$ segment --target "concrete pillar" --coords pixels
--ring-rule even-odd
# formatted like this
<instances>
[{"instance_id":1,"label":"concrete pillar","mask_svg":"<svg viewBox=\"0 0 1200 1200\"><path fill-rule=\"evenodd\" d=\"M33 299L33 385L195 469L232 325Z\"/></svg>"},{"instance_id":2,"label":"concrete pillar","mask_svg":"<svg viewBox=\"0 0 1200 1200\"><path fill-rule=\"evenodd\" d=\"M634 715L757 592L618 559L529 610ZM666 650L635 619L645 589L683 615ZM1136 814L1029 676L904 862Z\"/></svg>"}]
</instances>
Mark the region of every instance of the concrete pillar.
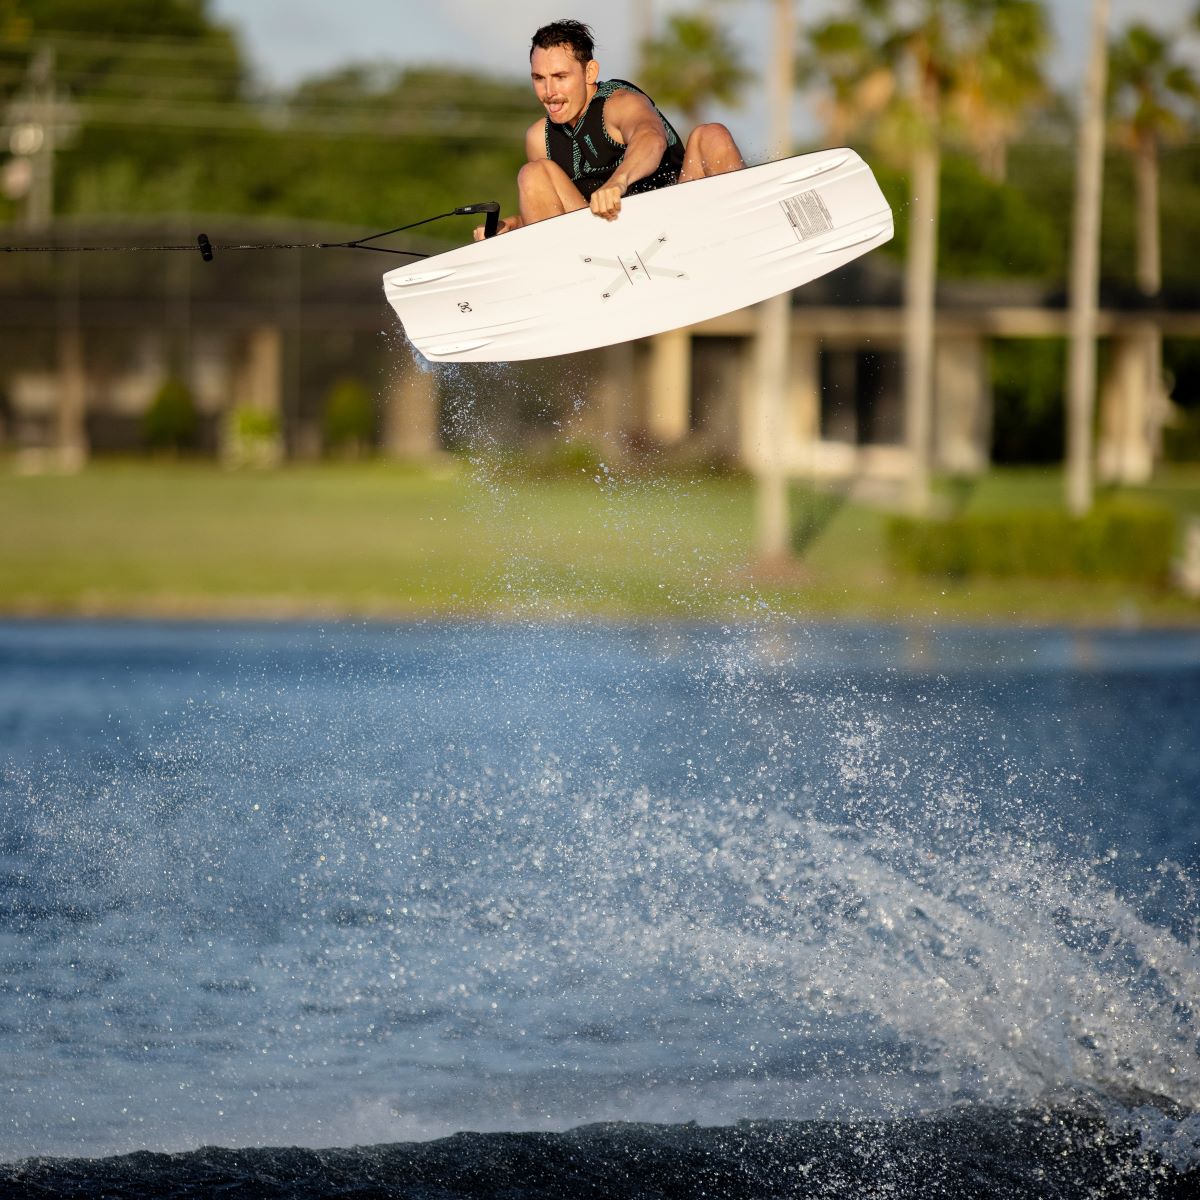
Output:
<instances>
[{"instance_id":1,"label":"concrete pillar","mask_svg":"<svg viewBox=\"0 0 1200 1200\"><path fill-rule=\"evenodd\" d=\"M784 469L802 471L810 470L820 436L821 399L820 376L820 340L809 334L794 334L791 338L784 394L785 403L777 451ZM742 349L742 370L739 391L739 455L743 465L752 470L760 469L765 462L763 394L760 387L760 349L757 339L746 339Z\"/></svg>"},{"instance_id":2,"label":"concrete pillar","mask_svg":"<svg viewBox=\"0 0 1200 1200\"><path fill-rule=\"evenodd\" d=\"M1173 410L1169 381L1163 363L1163 338L1160 326L1154 322L1148 322L1145 335L1145 344L1147 383L1147 433L1154 462L1161 461L1163 450L1163 430L1171 418Z\"/></svg>"},{"instance_id":3,"label":"concrete pillar","mask_svg":"<svg viewBox=\"0 0 1200 1200\"><path fill-rule=\"evenodd\" d=\"M1200 516L1187 518L1184 529L1182 554L1176 565L1175 576L1177 585L1191 599L1200 599Z\"/></svg>"},{"instance_id":4,"label":"concrete pillar","mask_svg":"<svg viewBox=\"0 0 1200 1200\"><path fill-rule=\"evenodd\" d=\"M990 457L991 407L985 346L982 338L973 336L942 339L937 346L935 356L934 454L936 469L960 476L976 476L986 471Z\"/></svg>"},{"instance_id":5,"label":"concrete pillar","mask_svg":"<svg viewBox=\"0 0 1200 1200\"><path fill-rule=\"evenodd\" d=\"M1147 327L1113 340L1110 367L1100 387L1100 426L1097 449L1097 475L1104 483L1137 484L1146 482L1151 476L1153 464L1150 418L1151 381L1149 377L1149 349L1154 327Z\"/></svg>"},{"instance_id":6,"label":"concrete pillar","mask_svg":"<svg viewBox=\"0 0 1200 1200\"><path fill-rule=\"evenodd\" d=\"M605 456L615 460L625 456L629 434L633 432L633 415L635 390L635 343L626 342L606 347L595 353L593 368L589 374L594 381L581 412L580 432L603 446Z\"/></svg>"},{"instance_id":7,"label":"concrete pillar","mask_svg":"<svg viewBox=\"0 0 1200 1200\"><path fill-rule=\"evenodd\" d=\"M789 392L785 428L786 452L788 457L804 459L810 456L820 437L820 399L819 340L810 334L795 334L791 340Z\"/></svg>"},{"instance_id":8,"label":"concrete pillar","mask_svg":"<svg viewBox=\"0 0 1200 1200\"><path fill-rule=\"evenodd\" d=\"M742 466L751 471L757 470L762 462L760 433L761 421L757 366L758 360L758 339L754 337L744 338L741 349L741 377L738 389L738 428L739 458Z\"/></svg>"},{"instance_id":9,"label":"concrete pillar","mask_svg":"<svg viewBox=\"0 0 1200 1200\"><path fill-rule=\"evenodd\" d=\"M790 547L790 521L788 487L788 470L784 446L787 439L789 387L788 356L792 334L790 294L770 298L757 307L758 326L755 350L757 391L758 441L755 498L755 547L761 560L780 560L787 557Z\"/></svg>"},{"instance_id":10,"label":"concrete pillar","mask_svg":"<svg viewBox=\"0 0 1200 1200\"><path fill-rule=\"evenodd\" d=\"M230 340L226 334L201 330L193 337L187 375L198 412L207 417L220 413L235 385Z\"/></svg>"},{"instance_id":11,"label":"concrete pillar","mask_svg":"<svg viewBox=\"0 0 1200 1200\"><path fill-rule=\"evenodd\" d=\"M414 358L401 358L392 374L385 394L382 436L384 454L396 458L420 458L435 455L441 448L439 424L437 378L433 371L418 364Z\"/></svg>"},{"instance_id":12,"label":"concrete pillar","mask_svg":"<svg viewBox=\"0 0 1200 1200\"><path fill-rule=\"evenodd\" d=\"M687 437L690 427L691 368L691 332L686 329L677 329L653 337L649 343L648 389L646 419L646 430L656 442L666 445L677 445Z\"/></svg>"},{"instance_id":13,"label":"concrete pillar","mask_svg":"<svg viewBox=\"0 0 1200 1200\"><path fill-rule=\"evenodd\" d=\"M264 325L252 329L248 335L245 355L240 373L237 401L238 405L278 416L282 410L283 352L283 332L278 326Z\"/></svg>"},{"instance_id":14,"label":"concrete pillar","mask_svg":"<svg viewBox=\"0 0 1200 1200\"><path fill-rule=\"evenodd\" d=\"M86 427L86 380L82 332L76 323L58 329L57 382L58 398L55 417L55 447L59 469L69 471L78 470L86 462L88 450Z\"/></svg>"},{"instance_id":15,"label":"concrete pillar","mask_svg":"<svg viewBox=\"0 0 1200 1200\"><path fill-rule=\"evenodd\" d=\"M284 364L284 341L282 329L273 325L262 325L251 330L247 337L244 354L237 371L234 408L223 425L221 457L228 465L266 467L276 465L283 457L282 420Z\"/></svg>"},{"instance_id":16,"label":"concrete pillar","mask_svg":"<svg viewBox=\"0 0 1200 1200\"><path fill-rule=\"evenodd\" d=\"M319 422L309 414L301 413L294 417L295 422L290 431L291 435L289 455L293 460L304 462L316 461L320 459L322 450L321 428Z\"/></svg>"}]
</instances>

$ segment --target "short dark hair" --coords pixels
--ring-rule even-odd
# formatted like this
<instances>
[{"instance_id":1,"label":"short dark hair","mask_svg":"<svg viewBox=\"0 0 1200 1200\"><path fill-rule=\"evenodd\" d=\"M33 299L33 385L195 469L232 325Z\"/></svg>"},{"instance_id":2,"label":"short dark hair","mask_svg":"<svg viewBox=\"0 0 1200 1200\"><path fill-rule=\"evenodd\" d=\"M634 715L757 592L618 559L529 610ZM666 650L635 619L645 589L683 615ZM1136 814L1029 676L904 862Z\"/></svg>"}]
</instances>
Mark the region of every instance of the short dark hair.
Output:
<instances>
[{"instance_id":1,"label":"short dark hair","mask_svg":"<svg viewBox=\"0 0 1200 1200\"><path fill-rule=\"evenodd\" d=\"M584 65L594 57L594 36L589 26L581 22L573 20L559 20L546 25L538 29L533 36L530 49L530 58L535 49L551 49L558 46L565 46L569 48L578 62Z\"/></svg>"}]
</instances>

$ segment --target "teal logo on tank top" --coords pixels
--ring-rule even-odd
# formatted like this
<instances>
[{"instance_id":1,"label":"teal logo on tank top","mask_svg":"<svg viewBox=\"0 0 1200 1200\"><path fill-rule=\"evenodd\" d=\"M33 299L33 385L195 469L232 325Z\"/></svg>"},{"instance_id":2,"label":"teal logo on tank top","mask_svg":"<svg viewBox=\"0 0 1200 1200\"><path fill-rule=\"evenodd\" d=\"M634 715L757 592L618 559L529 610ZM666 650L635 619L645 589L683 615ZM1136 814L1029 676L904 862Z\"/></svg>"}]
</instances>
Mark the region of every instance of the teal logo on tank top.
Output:
<instances>
[{"instance_id":1,"label":"teal logo on tank top","mask_svg":"<svg viewBox=\"0 0 1200 1200\"><path fill-rule=\"evenodd\" d=\"M598 152L594 144L590 134L585 134L583 139L590 153L594 157L599 157Z\"/></svg>"}]
</instances>

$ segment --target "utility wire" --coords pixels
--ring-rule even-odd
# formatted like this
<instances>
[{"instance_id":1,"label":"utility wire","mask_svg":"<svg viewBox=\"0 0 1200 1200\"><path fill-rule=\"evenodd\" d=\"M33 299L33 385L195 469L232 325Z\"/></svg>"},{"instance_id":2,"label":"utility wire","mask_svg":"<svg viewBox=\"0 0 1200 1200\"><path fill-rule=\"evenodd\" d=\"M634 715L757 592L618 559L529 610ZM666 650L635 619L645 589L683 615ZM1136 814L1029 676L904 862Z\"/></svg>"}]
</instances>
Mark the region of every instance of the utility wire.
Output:
<instances>
[{"instance_id":1,"label":"utility wire","mask_svg":"<svg viewBox=\"0 0 1200 1200\"><path fill-rule=\"evenodd\" d=\"M512 136L513 128L529 120L529 109L514 97L515 82L500 78L475 82L474 111L466 114L446 104L447 87L425 77L407 81L408 71L399 68L381 77L388 89L367 93L337 81L313 80L317 94L310 99L303 84L293 89L255 87L248 72L229 62L229 47L185 39L108 36L94 38L41 32L31 39L30 47L53 45L57 52L56 79L72 96L73 111L86 123L100 126L255 131L335 137L435 137L460 141L483 141ZM12 47L0 47L0 82L16 84L27 78L27 66L15 67ZM204 99L222 77L232 84L244 79L248 89L244 98ZM124 55L138 55L143 61L128 64L117 61L108 72L95 60L106 48ZM10 120L19 120L24 101L20 94L9 94ZM222 54L226 61L207 70L197 57ZM479 105L494 97L499 103L481 110ZM302 131L289 128L294 121L303 124ZM25 58L29 47L16 52Z\"/></svg>"},{"instance_id":2,"label":"utility wire","mask_svg":"<svg viewBox=\"0 0 1200 1200\"><path fill-rule=\"evenodd\" d=\"M110 33L100 35L82 34L70 31L36 30L28 37L23 45L0 45L0 53L19 53L28 51L30 46L49 43L60 49L78 48L82 52L93 55L100 50L118 50L124 54L168 55L175 54L181 57L214 55L227 60L240 52L237 42L222 32L215 38L210 35L191 37L156 36L143 34L125 35Z\"/></svg>"},{"instance_id":3,"label":"utility wire","mask_svg":"<svg viewBox=\"0 0 1200 1200\"><path fill-rule=\"evenodd\" d=\"M117 128L151 130L189 130L232 135L256 135L294 139L352 138L358 141L433 140L462 143L508 144L513 139L512 125L480 123L464 126L449 119L443 122L409 120L385 125L353 120L315 119L306 126L239 120L230 115L206 117L196 114L190 116L164 113L110 111L96 115L86 108L75 110L79 124L97 128Z\"/></svg>"},{"instance_id":4,"label":"utility wire","mask_svg":"<svg viewBox=\"0 0 1200 1200\"><path fill-rule=\"evenodd\" d=\"M259 115L236 106L148 104L91 101L76 104L80 123L118 127L201 129L254 132L269 134L337 136L354 135L379 138L414 137L437 137L468 141L512 137L514 126L524 119L524 114L506 120L486 116L473 119L454 112L439 115L428 111L415 116L404 113L371 113L360 116L316 111L292 115L287 113Z\"/></svg>"},{"instance_id":5,"label":"utility wire","mask_svg":"<svg viewBox=\"0 0 1200 1200\"><path fill-rule=\"evenodd\" d=\"M336 103L343 98L349 103L363 105L371 103L385 105L419 103L446 105L447 89L460 81L448 76L445 81L406 78L400 74L378 87L359 87L348 81L310 80L291 88L263 86L250 81L244 95L217 102L226 103L274 102L295 104ZM162 71L118 69L100 74L84 67L73 67L59 59L56 64L56 75L60 82L85 94L112 94L115 99L123 94L140 100L150 91L159 92L212 94L220 75L202 70L187 71L166 63ZM518 84L498 80L492 88L476 86L471 96L473 106L498 94L508 108L526 111L533 103ZM0 58L0 83L17 84L27 77L28 69L26 63L5 65ZM226 82L237 83L240 77L230 73Z\"/></svg>"},{"instance_id":6,"label":"utility wire","mask_svg":"<svg viewBox=\"0 0 1200 1200\"><path fill-rule=\"evenodd\" d=\"M269 107L238 102L197 103L172 100L142 99L83 99L70 102L72 118L80 124L117 128L178 129L247 132L293 136L389 138L430 137L459 141L483 141L510 139L528 117L528 112L511 109L469 114L434 106L426 107L371 105L282 105ZM18 119L28 105L20 96L10 103L10 120Z\"/></svg>"}]
</instances>

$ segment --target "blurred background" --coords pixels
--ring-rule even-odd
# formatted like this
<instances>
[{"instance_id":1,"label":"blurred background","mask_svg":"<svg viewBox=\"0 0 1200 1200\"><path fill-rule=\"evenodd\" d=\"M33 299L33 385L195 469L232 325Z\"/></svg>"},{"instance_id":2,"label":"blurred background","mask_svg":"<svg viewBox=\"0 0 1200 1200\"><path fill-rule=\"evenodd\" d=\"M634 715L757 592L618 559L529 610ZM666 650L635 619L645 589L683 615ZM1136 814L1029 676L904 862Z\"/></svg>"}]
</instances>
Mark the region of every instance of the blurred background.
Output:
<instances>
[{"instance_id":1,"label":"blurred background","mask_svg":"<svg viewBox=\"0 0 1200 1200\"><path fill-rule=\"evenodd\" d=\"M8 612L314 612L403 614L533 605L571 612L704 614L740 605L749 584L782 609L823 614L1192 623L1200 618L1200 14L1195 0L1148 6L1114 0L719 0L575 6L569 15L534 0L506 4L291 0L0 0L0 241L10 248L189 244L347 240L493 198L512 211L524 129L540 114L525 74L530 33L565 14L593 23L603 75L637 80L682 130L707 119L727 122L751 162L848 143L867 157L894 208L897 238L886 248L780 302L602 352L514 367L431 367L410 349L381 294L380 273L402 259L332 249L188 253L3 253L0 266L0 608ZM473 218L450 218L388 242L428 253L467 241ZM497 591L496 556L527 559L514 600L511 571ZM771 358L765 326L786 320L784 349Z\"/></svg>"}]
</instances>

